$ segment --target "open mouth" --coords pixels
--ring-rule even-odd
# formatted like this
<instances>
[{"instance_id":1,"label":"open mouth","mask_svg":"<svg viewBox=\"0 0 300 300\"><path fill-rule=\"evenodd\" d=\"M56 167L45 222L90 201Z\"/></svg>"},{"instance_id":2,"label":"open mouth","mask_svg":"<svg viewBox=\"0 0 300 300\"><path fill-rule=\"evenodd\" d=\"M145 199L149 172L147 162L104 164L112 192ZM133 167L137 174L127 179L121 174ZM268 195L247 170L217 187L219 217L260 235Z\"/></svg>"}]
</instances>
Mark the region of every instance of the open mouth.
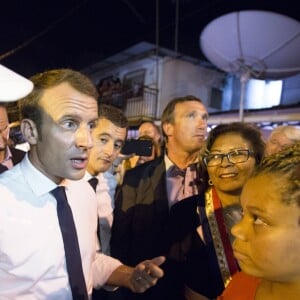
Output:
<instances>
[{"instance_id":1,"label":"open mouth","mask_svg":"<svg viewBox=\"0 0 300 300\"><path fill-rule=\"evenodd\" d=\"M75 159L71 159L71 163L73 168L78 169L82 169L86 168L87 164L87 159L85 158L73 158Z\"/></svg>"}]
</instances>

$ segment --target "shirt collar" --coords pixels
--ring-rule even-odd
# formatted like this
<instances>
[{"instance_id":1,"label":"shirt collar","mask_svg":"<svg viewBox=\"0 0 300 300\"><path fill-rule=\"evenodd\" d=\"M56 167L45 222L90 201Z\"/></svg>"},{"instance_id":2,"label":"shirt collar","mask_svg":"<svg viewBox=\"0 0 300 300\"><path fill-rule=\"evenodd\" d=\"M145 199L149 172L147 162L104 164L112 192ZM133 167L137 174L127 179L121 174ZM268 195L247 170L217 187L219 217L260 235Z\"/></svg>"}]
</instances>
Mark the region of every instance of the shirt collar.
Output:
<instances>
[{"instance_id":1,"label":"shirt collar","mask_svg":"<svg viewBox=\"0 0 300 300\"><path fill-rule=\"evenodd\" d=\"M1 163L2 163L11 159L12 158L12 154L8 146L6 146L5 151L5 156L3 160L3 161L0 162Z\"/></svg>"},{"instance_id":2,"label":"shirt collar","mask_svg":"<svg viewBox=\"0 0 300 300\"><path fill-rule=\"evenodd\" d=\"M92 178L94 177L87 171L86 171L84 176L83 179L83 180L87 181Z\"/></svg>"},{"instance_id":3,"label":"shirt collar","mask_svg":"<svg viewBox=\"0 0 300 300\"><path fill-rule=\"evenodd\" d=\"M57 187L57 184L51 180L37 169L30 161L28 156L27 152L24 158L20 163L20 167L25 179L33 192L38 196L48 193L52 190ZM67 183L63 182L63 186Z\"/></svg>"},{"instance_id":4,"label":"shirt collar","mask_svg":"<svg viewBox=\"0 0 300 300\"><path fill-rule=\"evenodd\" d=\"M166 168L166 172L168 172L168 171L174 164L168 157L166 153L164 156L164 160Z\"/></svg>"},{"instance_id":5,"label":"shirt collar","mask_svg":"<svg viewBox=\"0 0 300 300\"><path fill-rule=\"evenodd\" d=\"M5 151L6 154L4 160L4 161L8 160L12 158L12 154L9 147L7 145L6 148L6 153Z\"/></svg>"},{"instance_id":6,"label":"shirt collar","mask_svg":"<svg viewBox=\"0 0 300 300\"><path fill-rule=\"evenodd\" d=\"M164 160L166 168L166 172L168 172L169 171L171 167L175 165L169 158L165 152L164 159ZM196 158L194 162L189 165L189 166L194 165L196 165L198 162L198 158Z\"/></svg>"}]
</instances>

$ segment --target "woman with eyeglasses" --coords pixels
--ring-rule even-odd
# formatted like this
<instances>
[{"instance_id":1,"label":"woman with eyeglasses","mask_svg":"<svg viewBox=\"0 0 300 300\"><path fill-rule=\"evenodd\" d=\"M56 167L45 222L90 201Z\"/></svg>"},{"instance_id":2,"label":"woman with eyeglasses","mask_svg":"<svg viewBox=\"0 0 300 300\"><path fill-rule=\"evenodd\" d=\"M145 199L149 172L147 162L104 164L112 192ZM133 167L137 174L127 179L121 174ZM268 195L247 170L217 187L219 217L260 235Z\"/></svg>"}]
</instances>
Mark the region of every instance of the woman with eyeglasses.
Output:
<instances>
[{"instance_id":1,"label":"woman with eyeglasses","mask_svg":"<svg viewBox=\"0 0 300 300\"><path fill-rule=\"evenodd\" d=\"M220 295L231 279L233 274L239 271L239 267L234 257L232 247L233 238L230 232L232 226L236 224L242 217L242 212L239 200L242 189L246 181L251 175L256 165L260 164L264 154L265 145L260 131L252 125L241 122L235 122L227 124L221 124L212 129L209 134L206 143L206 148L203 155L203 161L207 169L208 175L208 186L203 199L199 199L200 203L198 209L201 224L198 228L199 241L193 254L188 257L188 269L194 268L195 272L190 272L192 275L187 279L186 299L191 300L213 299ZM198 274L196 279L194 274Z\"/></svg>"}]
</instances>

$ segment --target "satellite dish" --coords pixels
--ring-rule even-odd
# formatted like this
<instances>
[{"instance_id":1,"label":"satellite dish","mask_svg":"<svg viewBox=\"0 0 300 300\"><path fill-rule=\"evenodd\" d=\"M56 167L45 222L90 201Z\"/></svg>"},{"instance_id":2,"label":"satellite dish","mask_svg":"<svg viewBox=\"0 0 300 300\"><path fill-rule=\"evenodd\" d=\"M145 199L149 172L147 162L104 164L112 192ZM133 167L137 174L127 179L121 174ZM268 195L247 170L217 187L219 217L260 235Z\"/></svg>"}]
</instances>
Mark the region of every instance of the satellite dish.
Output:
<instances>
[{"instance_id":1,"label":"satellite dish","mask_svg":"<svg viewBox=\"0 0 300 300\"><path fill-rule=\"evenodd\" d=\"M32 91L33 87L33 83L29 80L22 76L16 73L0 64L0 102L12 102L24 97Z\"/></svg>"},{"instance_id":2,"label":"satellite dish","mask_svg":"<svg viewBox=\"0 0 300 300\"><path fill-rule=\"evenodd\" d=\"M261 79L280 79L300 73L300 23L293 19L275 12L250 10L246 11L235 12L224 15L212 21L205 27L200 36L200 46L205 56L217 67L226 72L235 74L240 77L241 85L240 114L240 119L242 119L244 91L246 83L250 77Z\"/></svg>"}]
</instances>

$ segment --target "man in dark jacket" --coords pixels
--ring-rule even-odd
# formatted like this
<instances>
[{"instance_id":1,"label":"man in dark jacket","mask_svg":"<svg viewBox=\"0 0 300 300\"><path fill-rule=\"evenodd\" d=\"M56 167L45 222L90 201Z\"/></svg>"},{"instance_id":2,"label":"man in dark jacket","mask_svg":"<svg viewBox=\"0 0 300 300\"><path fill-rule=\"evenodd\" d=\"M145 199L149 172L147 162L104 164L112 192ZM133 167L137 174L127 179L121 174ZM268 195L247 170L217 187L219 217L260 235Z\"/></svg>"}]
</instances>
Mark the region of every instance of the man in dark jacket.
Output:
<instances>
[{"instance_id":1,"label":"man in dark jacket","mask_svg":"<svg viewBox=\"0 0 300 300\"><path fill-rule=\"evenodd\" d=\"M165 299L182 300L184 287L184 263L195 231L200 222L196 214L196 198L191 196L201 193L204 185L204 181L197 169L198 154L205 141L207 126L208 113L201 100L193 96L187 96L180 98L176 98L169 102L162 115L162 128L166 144L166 153L158 158L134 168L126 171L122 187L117 191L116 198L111 243L111 255L129 264L133 264L141 259L158 255L164 255L168 258L162 266L165 276L156 286L142 295L129 294L124 290L125 299L134 299L161 300Z\"/></svg>"}]
</instances>

